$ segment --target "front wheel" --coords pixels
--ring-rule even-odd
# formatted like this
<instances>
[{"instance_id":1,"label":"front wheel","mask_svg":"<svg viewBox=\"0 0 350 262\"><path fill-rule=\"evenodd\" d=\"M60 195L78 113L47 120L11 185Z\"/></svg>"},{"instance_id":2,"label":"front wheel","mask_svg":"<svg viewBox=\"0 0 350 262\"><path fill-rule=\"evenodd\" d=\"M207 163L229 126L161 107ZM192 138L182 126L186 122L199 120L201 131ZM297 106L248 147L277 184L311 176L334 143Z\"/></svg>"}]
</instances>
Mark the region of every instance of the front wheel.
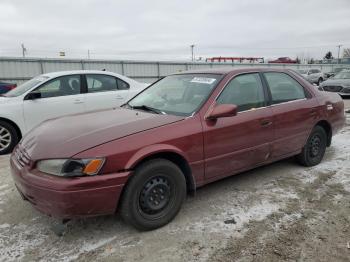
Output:
<instances>
[{"instance_id":1,"label":"front wheel","mask_svg":"<svg viewBox=\"0 0 350 262\"><path fill-rule=\"evenodd\" d=\"M306 144L303 148L302 151L297 157L298 162L303 165L308 167L313 166L318 164L322 161L327 145L327 135L325 131L322 127L318 126L316 126L312 131L308 139Z\"/></svg>"},{"instance_id":2,"label":"front wheel","mask_svg":"<svg viewBox=\"0 0 350 262\"><path fill-rule=\"evenodd\" d=\"M0 121L0 155L6 154L11 152L18 142L19 138L15 128L10 124L6 122L2 121Z\"/></svg>"},{"instance_id":3,"label":"front wheel","mask_svg":"<svg viewBox=\"0 0 350 262\"><path fill-rule=\"evenodd\" d=\"M121 210L121 214L125 222L130 224L140 230L152 230L163 226L170 222L178 213L186 196L186 181L184 175L178 166L168 160L162 159L155 159L146 162L138 167L128 183L122 197Z\"/></svg>"}]
</instances>

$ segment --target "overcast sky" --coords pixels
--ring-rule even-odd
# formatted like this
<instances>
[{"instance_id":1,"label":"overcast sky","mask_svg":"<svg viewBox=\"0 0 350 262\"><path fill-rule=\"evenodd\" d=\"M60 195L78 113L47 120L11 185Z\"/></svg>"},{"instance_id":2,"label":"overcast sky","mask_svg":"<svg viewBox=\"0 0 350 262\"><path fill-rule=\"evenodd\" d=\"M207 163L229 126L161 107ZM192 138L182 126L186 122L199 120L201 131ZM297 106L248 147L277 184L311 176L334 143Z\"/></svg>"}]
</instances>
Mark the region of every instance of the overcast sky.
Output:
<instances>
[{"instance_id":1,"label":"overcast sky","mask_svg":"<svg viewBox=\"0 0 350 262\"><path fill-rule=\"evenodd\" d=\"M252 56L270 58L282 56L294 57L298 56L321 58L328 49L336 56L338 43L350 48L350 0L238 0L193 0L153 0L141 1L127 0L121 1L113 0L0 0L0 56L21 56L21 42L28 49L28 56L39 57L58 57L59 51L65 51L68 57L86 58L89 49L92 58L167 60L190 60L190 45L195 44L195 57L228 56Z\"/></svg>"}]
</instances>

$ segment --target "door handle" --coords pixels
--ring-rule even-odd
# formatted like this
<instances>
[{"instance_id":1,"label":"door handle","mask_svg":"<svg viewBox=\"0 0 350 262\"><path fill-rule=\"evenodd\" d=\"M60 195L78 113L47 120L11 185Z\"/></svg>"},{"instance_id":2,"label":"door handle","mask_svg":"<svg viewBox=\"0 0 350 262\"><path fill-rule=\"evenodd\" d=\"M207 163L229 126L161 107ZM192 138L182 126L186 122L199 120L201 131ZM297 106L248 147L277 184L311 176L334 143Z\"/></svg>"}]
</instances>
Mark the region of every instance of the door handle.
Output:
<instances>
[{"instance_id":1,"label":"door handle","mask_svg":"<svg viewBox=\"0 0 350 262\"><path fill-rule=\"evenodd\" d=\"M271 125L272 123L272 121L268 119L264 119L266 120L261 120L261 123L260 121L261 126L266 127Z\"/></svg>"},{"instance_id":2,"label":"door handle","mask_svg":"<svg viewBox=\"0 0 350 262\"><path fill-rule=\"evenodd\" d=\"M116 95L116 99L123 99L123 96L118 95L117 97Z\"/></svg>"},{"instance_id":3,"label":"door handle","mask_svg":"<svg viewBox=\"0 0 350 262\"><path fill-rule=\"evenodd\" d=\"M75 101L74 99L74 104L80 104L84 103L84 101L77 99Z\"/></svg>"}]
</instances>

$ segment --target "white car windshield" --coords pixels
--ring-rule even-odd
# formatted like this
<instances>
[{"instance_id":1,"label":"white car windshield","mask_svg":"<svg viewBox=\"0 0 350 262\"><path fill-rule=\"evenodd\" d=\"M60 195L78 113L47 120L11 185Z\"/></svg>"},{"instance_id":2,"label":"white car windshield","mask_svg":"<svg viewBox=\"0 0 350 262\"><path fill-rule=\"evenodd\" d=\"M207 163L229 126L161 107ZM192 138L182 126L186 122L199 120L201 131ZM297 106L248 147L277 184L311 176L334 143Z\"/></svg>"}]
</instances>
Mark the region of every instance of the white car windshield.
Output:
<instances>
[{"instance_id":1,"label":"white car windshield","mask_svg":"<svg viewBox=\"0 0 350 262\"><path fill-rule=\"evenodd\" d=\"M8 97L16 97L21 95L25 93L37 85L47 80L50 77L44 76L40 76L35 78L34 78L22 84L3 95L3 96Z\"/></svg>"},{"instance_id":2,"label":"white car windshield","mask_svg":"<svg viewBox=\"0 0 350 262\"><path fill-rule=\"evenodd\" d=\"M299 72L301 74L307 74L307 70L304 70L300 69L296 71Z\"/></svg>"},{"instance_id":3,"label":"white car windshield","mask_svg":"<svg viewBox=\"0 0 350 262\"><path fill-rule=\"evenodd\" d=\"M132 108L156 112L157 113L170 114L182 116L188 116L192 114L201 107L211 93L222 77L222 75L214 74L184 74L180 75L172 75L164 78L154 84L128 102L127 105Z\"/></svg>"}]
</instances>

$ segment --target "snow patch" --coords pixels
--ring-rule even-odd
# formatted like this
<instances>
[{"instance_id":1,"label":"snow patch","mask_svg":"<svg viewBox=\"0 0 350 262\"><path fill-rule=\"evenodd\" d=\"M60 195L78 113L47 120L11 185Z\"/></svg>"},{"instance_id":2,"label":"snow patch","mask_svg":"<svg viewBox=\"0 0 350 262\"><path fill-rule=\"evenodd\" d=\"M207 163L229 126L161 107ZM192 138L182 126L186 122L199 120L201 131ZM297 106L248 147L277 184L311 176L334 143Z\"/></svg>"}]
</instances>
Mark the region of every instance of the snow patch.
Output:
<instances>
[{"instance_id":1,"label":"snow patch","mask_svg":"<svg viewBox=\"0 0 350 262\"><path fill-rule=\"evenodd\" d=\"M0 239L0 257L2 261L18 261L22 259L27 251L31 249L37 248L44 243L47 236L44 233L39 227L31 225L32 226L27 226L23 224L12 226L8 224L1 224L1 233L2 237Z\"/></svg>"}]
</instances>

